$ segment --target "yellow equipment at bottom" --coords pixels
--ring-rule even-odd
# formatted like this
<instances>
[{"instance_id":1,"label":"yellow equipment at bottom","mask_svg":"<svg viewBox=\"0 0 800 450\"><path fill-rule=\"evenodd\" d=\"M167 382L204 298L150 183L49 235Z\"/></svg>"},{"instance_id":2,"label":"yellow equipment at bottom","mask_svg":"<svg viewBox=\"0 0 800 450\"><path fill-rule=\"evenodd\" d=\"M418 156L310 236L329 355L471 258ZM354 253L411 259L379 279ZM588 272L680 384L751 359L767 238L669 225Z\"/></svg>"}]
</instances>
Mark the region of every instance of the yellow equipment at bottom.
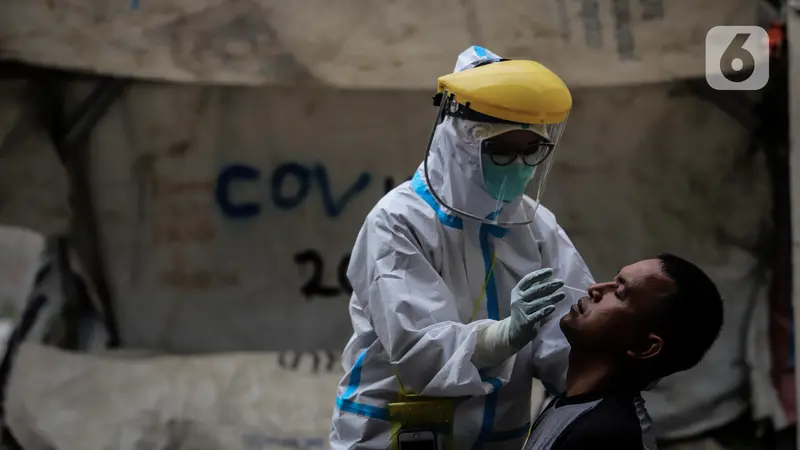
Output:
<instances>
[{"instance_id":1,"label":"yellow equipment at bottom","mask_svg":"<svg viewBox=\"0 0 800 450\"><path fill-rule=\"evenodd\" d=\"M453 434L454 406L454 399L413 396L404 396L397 402L388 404L391 420L391 450L405 450L404 448L439 450L455 450Z\"/></svg>"},{"instance_id":2,"label":"yellow equipment at bottom","mask_svg":"<svg viewBox=\"0 0 800 450\"><path fill-rule=\"evenodd\" d=\"M403 384L396 370L395 375L401 393L397 402L388 404L391 424L391 450L403 450L402 440L407 437L409 443L418 444L410 447L416 449L447 450L455 450L455 442L453 436L453 423L456 398L442 398L426 397L409 393ZM474 321L477 313L485 298L486 288L494 267L496 259L496 255L493 251L490 265L479 296L476 301L469 322ZM427 441L432 441L428 446L420 445Z\"/></svg>"}]
</instances>

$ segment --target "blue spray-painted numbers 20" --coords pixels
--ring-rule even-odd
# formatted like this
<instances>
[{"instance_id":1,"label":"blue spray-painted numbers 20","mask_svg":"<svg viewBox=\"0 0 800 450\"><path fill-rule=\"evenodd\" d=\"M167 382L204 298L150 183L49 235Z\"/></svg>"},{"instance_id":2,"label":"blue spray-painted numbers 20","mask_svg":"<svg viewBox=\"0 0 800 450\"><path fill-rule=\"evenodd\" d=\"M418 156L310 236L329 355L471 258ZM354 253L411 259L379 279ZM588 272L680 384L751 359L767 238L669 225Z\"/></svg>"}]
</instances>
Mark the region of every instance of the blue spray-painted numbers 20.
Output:
<instances>
[{"instance_id":1,"label":"blue spray-painted numbers 20","mask_svg":"<svg viewBox=\"0 0 800 450\"><path fill-rule=\"evenodd\" d=\"M280 210L291 210L301 205L309 194L314 183L321 189L323 207L328 217L338 217L344 210L349 201L368 187L372 176L364 171L349 186L345 191L337 196L333 194L327 169L321 165L307 166L290 161L277 167L270 176L271 201ZM261 178L261 172L258 168L244 164L235 164L224 167L217 177L215 189L215 200L224 215L240 219L256 217L261 213L262 207L259 202L236 199L232 192L235 184L258 182Z\"/></svg>"}]
</instances>

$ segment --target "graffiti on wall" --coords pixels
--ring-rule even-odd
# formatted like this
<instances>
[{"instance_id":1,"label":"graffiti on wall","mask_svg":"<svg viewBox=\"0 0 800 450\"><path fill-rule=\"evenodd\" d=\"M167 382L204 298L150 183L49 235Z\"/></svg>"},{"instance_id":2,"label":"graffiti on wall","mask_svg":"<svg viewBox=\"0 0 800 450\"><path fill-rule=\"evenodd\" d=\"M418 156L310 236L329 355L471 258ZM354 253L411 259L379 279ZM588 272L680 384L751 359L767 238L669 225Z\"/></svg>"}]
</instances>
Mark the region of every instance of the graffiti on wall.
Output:
<instances>
[{"instance_id":1,"label":"graffiti on wall","mask_svg":"<svg viewBox=\"0 0 800 450\"><path fill-rule=\"evenodd\" d=\"M322 255L319 250L311 248L294 254L294 262L300 267L306 267L310 268L310 275L301 287L300 292L306 300L311 300L316 297L336 297L344 294L349 295L353 292L346 274L350 258L349 252L342 256L336 265L336 275L337 285L325 285L324 281L326 272L326 266Z\"/></svg>"},{"instance_id":2,"label":"graffiti on wall","mask_svg":"<svg viewBox=\"0 0 800 450\"><path fill-rule=\"evenodd\" d=\"M373 184L374 176L368 172L363 172L350 182L342 192L337 193L332 190L328 169L322 164L305 165L297 162L287 162L276 167L269 176L263 176L260 168L247 164L232 164L221 168L215 182L214 197L217 206L222 214L229 219L247 219L259 216L263 211L263 203L267 197L276 209L283 211L291 211L306 202L312 189L320 189L323 210L330 219L341 216L349 202ZM263 199L237 199L234 194L235 186L240 183L265 183ZM393 176L384 176L382 186L384 195L396 186Z\"/></svg>"},{"instance_id":3,"label":"graffiti on wall","mask_svg":"<svg viewBox=\"0 0 800 450\"><path fill-rule=\"evenodd\" d=\"M309 369L311 373L329 373L341 368L337 365L340 361L339 357L340 353L328 350L294 351L285 350L280 352L278 358L278 365L285 370L298 371L301 367L305 367L304 363L310 362L311 365Z\"/></svg>"},{"instance_id":4,"label":"graffiti on wall","mask_svg":"<svg viewBox=\"0 0 800 450\"><path fill-rule=\"evenodd\" d=\"M291 161L277 165L270 172L244 162L220 167L213 181L178 181L164 175L152 179L149 199L155 207L149 232L150 243L157 246L169 256L162 269L158 273L158 282L165 287L186 291L205 291L241 286L243 282L237 272L198 267L198 262L189 257L194 246L211 244L219 235L219 218L240 222L258 218L268 214L290 213L315 198L321 199L320 207L327 220L340 219L354 199L369 189L379 189L381 194L385 194L399 184L396 178L364 172L345 182L342 189L335 190L331 181L331 171L323 164L305 164ZM323 298L337 298L350 295L352 289L346 275L350 255L349 250L339 255L326 255L318 248L304 246L291 253L291 263L297 266L302 279L296 290L300 297L308 301ZM250 183L259 194L248 196L241 194L240 188ZM312 197L314 189L320 195ZM209 200L213 203L213 208L208 207Z\"/></svg>"},{"instance_id":5,"label":"graffiti on wall","mask_svg":"<svg viewBox=\"0 0 800 450\"><path fill-rule=\"evenodd\" d=\"M318 164L308 166L293 161L279 165L268 177L262 177L262 173L257 167L246 164L233 164L222 168L217 178L214 194L215 201L224 216L233 219L246 219L258 216L263 212L260 201L235 199L233 195L233 188L238 183L266 182L268 186L265 190L275 208L284 211L290 211L302 205L308 198L312 187L317 187L322 195L322 207L327 216L331 218L339 217L353 198L364 191L371 184L373 176L363 171L356 179L351 181L346 189L339 193L333 193L328 172L324 165Z\"/></svg>"},{"instance_id":6,"label":"graffiti on wall","mask_svg":"<svg viewBox=\"0 0 800 450\"><path fill-rule=\"evenodd\" d=\"M289 212L299 207L309 200L312 190L318 190L321 198L321 207L328 219L337 219L342 215L351 201L371 187L378 185L384 195L396 186L395 178L391 176L378 177L368 172L363 172L347 182L343 190L335 192L331 184L329 171L324 164L303 164L296 162L287 162L279 165L266 174L256 166L240 163L224 166L219 170L213 189L214 202L221 215L229 220L246 220L255 218L265 213L267 203L272 205L279 212ZM321 251L315 248L302 248L293 254L293 262L306 277L298 289L299 294L308 301L318 298L331 298L352 294L352 289L346 275L350 257L349 251L334 260L326 261ZM236 195L236 188L242 183L256 183L262 186L260 198L242 198ZM335 279L336 283L326 284L325 279ZM378 178L382 183L375 183Z\"/></svg>"}]
</instances>

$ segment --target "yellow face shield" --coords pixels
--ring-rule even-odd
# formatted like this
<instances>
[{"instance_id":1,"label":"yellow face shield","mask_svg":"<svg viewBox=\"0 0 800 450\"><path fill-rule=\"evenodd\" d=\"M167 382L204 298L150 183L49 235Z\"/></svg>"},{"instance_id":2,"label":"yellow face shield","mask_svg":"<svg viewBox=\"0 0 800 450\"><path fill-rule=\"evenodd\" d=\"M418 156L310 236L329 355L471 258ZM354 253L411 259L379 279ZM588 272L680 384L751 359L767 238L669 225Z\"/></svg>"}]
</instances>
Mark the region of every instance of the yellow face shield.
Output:
<instances>
[{"instance_id":1,"label":"yellow face shield","mask_svg":"<svg viewBox=\"0 0 800 450\"><path fill-rule=\"evenodd\" d=\"M542 196L548 175L572 105L572 96L563 81L549 69L534 61L499 61L440 77L435 102L439 108L424 162L425 178L433 196L440 205L459 215L499 226L524 225L532 222ZM452 184L457 172L482 187L481 192L457 193Z\"/></svg>"}]
</instances>

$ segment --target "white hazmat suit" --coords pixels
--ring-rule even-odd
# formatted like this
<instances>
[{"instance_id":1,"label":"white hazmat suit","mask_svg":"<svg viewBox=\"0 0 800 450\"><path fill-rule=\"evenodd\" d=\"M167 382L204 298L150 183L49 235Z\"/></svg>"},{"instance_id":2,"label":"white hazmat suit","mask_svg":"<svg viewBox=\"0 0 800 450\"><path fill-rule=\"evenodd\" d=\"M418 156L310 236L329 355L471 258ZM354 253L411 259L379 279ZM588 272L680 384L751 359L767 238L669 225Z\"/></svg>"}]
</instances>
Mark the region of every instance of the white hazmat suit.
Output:
<instances>
[{"instance_id":1,"label":"white hazmat suit","mask_svg":"<svg viewBox=\"0 0 800 450\"><path fill-rule=\"evenodd\" d=\"M536 337L516 354L490 370L481 370L473 364L478 331L488 323L508 317L510 293L520 279L532 272L548 266L565 285L583 291L594 281L582 258L548 209L540 205L531 224L504 228L449 214L431 195L432 187L448 205L470 201L471 209L485 216L494 213L497 202L485 191L480 166L480 148L468 135L478 123L448 116L437 128L430 148L429 169L432 186L428 185L421 165L410 182L401 184L382 198L368 215L356 239L347 274L353 288L349 309L354 332L343 353L344 375L338 388L329 445L334 449L390 449L390 429L387 404L397 401L400 388L395 373L408 391L425 396L457 398L453 429L456 448L521 449L530 426L532 377L538 378L555 393L564 391L569 346L559 327L559 320L582 294L572 289L565 290L566 297L544 321ZM480 297L485 283L485 301L472 322L475 299ZM534 201L525 195L520 202L531 208ZM470 63L461 56L456 69ZM488 276L492 254L495 259L493 269Z\"/></svg>"}]
</instances>

